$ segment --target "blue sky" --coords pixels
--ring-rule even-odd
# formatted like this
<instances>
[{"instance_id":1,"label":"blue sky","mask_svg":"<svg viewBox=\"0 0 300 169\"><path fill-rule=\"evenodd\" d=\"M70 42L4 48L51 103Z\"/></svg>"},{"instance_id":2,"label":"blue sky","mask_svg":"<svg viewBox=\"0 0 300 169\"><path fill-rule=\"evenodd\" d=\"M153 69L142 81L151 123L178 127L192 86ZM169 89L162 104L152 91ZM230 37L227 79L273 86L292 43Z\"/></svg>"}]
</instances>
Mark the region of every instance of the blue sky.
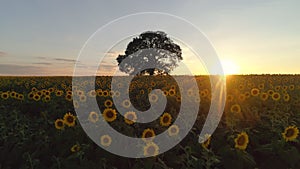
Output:
<instances>
[{"instance_id":1,"label":"blue sky","mask_svg":"<svg viewBox=\"0 0 300 169\"><path fill-rule=\"evenodd\" d=\"M243 0L215 1L183 1L179 0L169 1L148 1L134 0L106 1L81 1L77 0L67 1L40 1L36 0L20 1L8 1L1 1L0 12L0 20L1 24L0 33L0 75L72 75L76 59L80 50L86 41L97 29L113 20L126 15L141 12L164 12L184 18L198 27L208 38L214 46L219 57L224 66L225 71L244 74L259 73L300 73L299 62L300 64L300 11L300 1L293 0L280 1L272 0L260 1L256 0L250 1ZM106 65L104 72L109 72L117 66L113 55L124 51L129 39L111 52L112 56L105 61ZM188 56L182 56L189 67L193 67L190 61L185 60ZM159 17L156 24L160 24ZM228 70L234 67L237 70Z\"/></svg>"}]
</instances>

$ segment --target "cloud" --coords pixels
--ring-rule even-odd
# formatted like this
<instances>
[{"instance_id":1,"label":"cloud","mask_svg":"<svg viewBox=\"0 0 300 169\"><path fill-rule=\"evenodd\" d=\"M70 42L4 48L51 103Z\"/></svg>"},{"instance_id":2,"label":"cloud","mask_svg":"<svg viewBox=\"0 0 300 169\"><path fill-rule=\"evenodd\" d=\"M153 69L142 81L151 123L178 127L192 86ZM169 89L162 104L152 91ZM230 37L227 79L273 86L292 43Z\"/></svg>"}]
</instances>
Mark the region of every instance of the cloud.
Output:
<instances>
[{"instance_id":1,"label":"cloud","mask_svg":"<svg viewBox=\"0 0 300 169\"><path fill-rule=\"evenodd\" d=\"M46 62L37 62L32 64L41 65L52 65L52 63Z\"/></svg>"},{"instance_id":2,"label":"cloud","mask_svg":"<svg viewBox=\"0 0 300 169\"><path fill-rule=\"evenodd\" d=\"M55 58L53 59L57 61L70 62L79 62L77 60L73 59L57 58Z\"/></svg>"},{"instance_id":3,"label":"cloud","mask_svg":"<svg viewBox=\"0 0 300 169\"><path fill-rule=\"evenodd\" d=\"M120 54L125 52L122 51L111 51L104 53L105 55L114 56L118 56Z\"/></svg>"},{"instance_id":4,"label":"cloud","mask_svg":"<svg viewBox=\"0 0 300 169\"><path fill-rule=\"evenodd\" d=\"M44 68L35 66L23 65L5 64L0 64L0 75L40 75L44 73L46 73L45 72Z\"/></svg>"},{"instance_id":5,"label":"cloud","mask_svg":"<svg viewBox=\"0 0 300 169\"><path fill-rule=\"evenodd\" d=\"M3 57L7 55L7 53L6 52L0 51L0 57Z\"/></svg>"},{"instance_id":6,"label":"cloud","mask_svg":"<svg viewBox=\"0 0 300 169\"><path fill-rule=\"evenodd\" d=\"M38 58L36 59L47 60L52 61L67 62L73 62L71 63L80 62L74 59L61 58L57 58L47 57L40 56L35 58Z\"/></svg>"}]
</instances>

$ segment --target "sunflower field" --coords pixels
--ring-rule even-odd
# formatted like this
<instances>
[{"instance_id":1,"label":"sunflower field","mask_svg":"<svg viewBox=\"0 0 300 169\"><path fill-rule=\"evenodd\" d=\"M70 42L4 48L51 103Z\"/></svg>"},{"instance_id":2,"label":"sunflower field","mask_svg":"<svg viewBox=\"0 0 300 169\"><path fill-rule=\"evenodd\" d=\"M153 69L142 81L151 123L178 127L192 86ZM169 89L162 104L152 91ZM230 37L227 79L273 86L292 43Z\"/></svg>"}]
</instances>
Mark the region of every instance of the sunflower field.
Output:
<instances>
[{"instance_id":1,"label":"sunflower field","mask_svg":"<svg viewBox=\"0 0 300 169\"><path fill-rule=\"evenodd\" d=\"M160 154L160 147L152 141L155 137L166 130L170 137L176 137L181 129L173 123L179 112L182 99L179 87L171 76L137 76L131 81L128 93L131 99L122 100L121 107L126 110L124 116L120 115L112 99L121 95L120 91L111 89L112 77L108 76L97 77L93 83L83 80L80 86L72 86L72 77L0 77L0 169L34 168L55 168L59 169L72 168L96 168L163 169L174 168L178 169L195 168L245 169L264 168L283 169L287 168L296 169L300 168L300 147L299 138L300 116L300 76L296 75L234 75L226 77L226 103L222 118L215 132L211 135L205 135L205 142L199 144L198 139L210 107L211 101L211 86L209 76L194 76L198 85L199 93L195 96L195 90L192 86L187 94L191 103L200 102L197 119L192 129L180 143L167 152ZM146 144L142 147L143 155L154 157L142 158L127 158L115 155L101 148L89 138L80 124L75 109L93 99L97 101L100 114L95 111L87 111L86 120L94 124L98 124L101 117L118 132L131 137L142 138ZM160 89L168 100L165 109L161 114L159 118L149 123L138 123L139 114L131 110L132 106L141 111L146 111L151 107L151 103L157 102L158 96L150 92L155 89ZM99 144L105 147L110 147L115 140L107 133L99 138ZM182 77L182 84L189 86L191 77ZM91 91L80 90L86 86L94 87ZM122 88L123 84L119 82L118 87Z\"/></svg>"}]
</instances>

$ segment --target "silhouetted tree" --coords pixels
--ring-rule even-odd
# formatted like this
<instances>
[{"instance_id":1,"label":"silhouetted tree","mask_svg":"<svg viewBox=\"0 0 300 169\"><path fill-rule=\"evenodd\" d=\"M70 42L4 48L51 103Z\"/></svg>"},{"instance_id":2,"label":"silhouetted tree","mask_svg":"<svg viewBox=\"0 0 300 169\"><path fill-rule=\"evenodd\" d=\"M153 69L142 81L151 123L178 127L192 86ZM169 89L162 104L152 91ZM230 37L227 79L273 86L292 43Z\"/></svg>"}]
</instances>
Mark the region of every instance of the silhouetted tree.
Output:
<instances>
[{"instance_id":1,"label":"silhouetted tree","mask_svg":"<svg viewBox=\"0 0 300 169\"><path fill-rule=\"evenodd\" d=\"M131 75L136 74L146 75L147 74L149 75L168 74L175 68L182 59L182 54L180 46L174 43L171 39L167 37L167 34L161 31L148 31L141 34L137 37L132 40L127 46L125 53L125 55L119 55L117 58L118 64L120 71L127 73ZM162 69L153 68L143 69L147 64L156 65Z\"/></svg>"}]
</instances>

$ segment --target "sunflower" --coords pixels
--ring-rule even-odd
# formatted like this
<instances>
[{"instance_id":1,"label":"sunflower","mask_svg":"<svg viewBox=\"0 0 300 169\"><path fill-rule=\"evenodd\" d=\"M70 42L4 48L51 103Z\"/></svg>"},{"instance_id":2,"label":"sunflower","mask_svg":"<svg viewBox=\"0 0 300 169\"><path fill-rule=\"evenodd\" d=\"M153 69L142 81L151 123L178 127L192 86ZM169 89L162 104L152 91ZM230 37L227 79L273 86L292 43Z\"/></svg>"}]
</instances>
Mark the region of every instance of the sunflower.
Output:
<instances>
[{"instance_id":1,"label":"sunflower","mask_svg":"<svg viewBox=\"0 0 300 169\"><path fill-rule=\"evenodd\" d=\"M240 102L241 101L245 101L246 99L246 95L242 93L243 94L240 94L238 98Z\"/></svg>"},{"instance_id":2,"label":"sunflower","mask_svg":"<svg viewBox=\"0 0 300 169\"><path fill-rule=\"evenodd\" d=\"M177 96L176 99L177 102L181 102L181 96ZM200 102L200 97L196 97L195 100L195 102L198 102L196 103Z\"/></svg>"},{"instance_id":3,"label":"sunflower","mask_svg":"<svg viewBox=\"0 0 300 169\"><path fill-rule=\"evenodd\" d=\"M124 108L128 108L132 105L131 104L130 100L126 99L124 100L123 100L122 105Z\"/></svg>"},{"instance_id":4,"label":"sunflower","mask_svg":"<svg viewBox=\"0 0 300 169\"><path fill-rule=\"evenodd\" d=\"M99 119L99 114L93 111L89 113L89 115L88 120L93 123L96 123Z\"/></svg>"},{"instance_id":5,"label":"sunflower","mask_svg":"<svg viewBox=\"0 0 300 169\"><path fill-rule=\"evenodd\" d=\"M130 125L136 122L137 118L137 116L135 112L131 111L128 111L130 112L125 113L124 117L126 117L124 119L125 123L126 123Z\"/></svg>"},{"instance_id":6,"label":"sunflower","mask_svg":"<svg viewBox=\"0 0 300 169\"><path fill-rule=\"evenodd\" d=\"M80 151L80 145L78 144L76 144L72 146L70 150L72 150L70 151L74 153Z\"/></svg>"},{"instance_id":7,"label":"sunflower","mask_svg":"<svg viewBox=\"0 0 300 169\"><path fill-rule=\"evenodd\" d=\"M160 125L163 126L169 126L170 125L172 120L172 116L168 113L164 113L160 118Z\"/></svg>"},{"instance_id":8,"label":"sunflower","mask_svg":"<svg viewBox=\"0 0 300 169\"><path fill-rule=\"evenodd\" d=\"M41 97L40 95L34 94L33 98L35 101L39 101Z\"/></svg>"},{"instance_id":9,"label":"sunflower","mask_svg":"<svg viewBox=\"0 0 300 169\"><path fill-rule=\"evenodd\" d=\"M63 91L61 90L57 90L55 93L56 97L57 95L58 97L63 95Z\"/></svg>"},{"instance_id":10,"label":"sunflower","mask_svg":"<svg viewBox=\"0 0 300 169\"><path fill-rule=\"evenodd\" d=\"M268 93L267 93L264 92L260 94L260 98L262 101L266 101L267 100L269 96Z\"/></svg>"},{"instance_id":11,"label":"sunflower","mask_svg":"<svg viewBox=\"0 0 300 169\"><path fill-rule=\"evenodd\" d=\"M276 101L280 100L281 96L278 92L274 92L272 95L272 99L275 101Z\"/></svg>"},{"instance_id":12,"label":"sunflower","mask_svg":"<svg viewBox=\"0 0 300 169\"><path fill-rule=\"evenodd\" d=\"M258 88L253 88L251 91L251 95L253 96L257 96L261 93L260 92Z\"/></svg>"},{"instance_id":13,"label":"sunflower","mask_svg":"<svg viewBox=\"0 0 300 169\"><path fill-rule=\"evenodd\" d=\"M79 108L80 106L79 102L76 100L73 101L74 108Z\"/></svg>"},{"instance_id":14,"label":"sunflower","mask_svg":"<svg viewBox=\"0 0 300 169\"><path fill-rule=\"evenodd\" d=\"M139 94L144 95L145 92L142 88L139 93Z\"/></svg>"},{"instance_id":15,"label":"sunflower","mask_svg":"<svg viewBox=\"0 0 300 169\"><path fill-rule=\"evenodd\" d=\"M158 99L158 96L155 94L150 94L149 97L149 101L152 103L156 103Z\"/></svg>"},{"instance_id":16,"label":"sunflower","mask_svg":"<svg viewBox=\"0 0 300 169\"><path fill-rule=\"evenodd\" d=\"M109 96L112 97L113 97L115 92L111 90L110 92L109 90Z\"/></svg>"},{"instance_id":17,"label":"sunflower","mask_svg":"<svg viewBox=\"0 0 300 169\"><path fill-rule=\"evenodd\" d=\"M46 95L43 99L44 102L49 102L51 99L52 98L48 95Z\"/></svg>"},{"instance_id":18,"label":"sunflower","mask_svg":"<svg viewBox=\"0 0 300 169\"><path fill-rule=\"evenodd\" d=\"M67 100L68 101L72 101L72 95L68 94L65 96L66 101Z\"/></svg>"},{"instance_id":19,"label":"sunflower","mask_svg":"<svg viewBox=\"0 0 300 169\"><path fill-rule=\"evenodd\" d=\"M101 96L99 97L103 96L103 92L102 89L98 89L96 90L97 96Z\"/></svg>"},{"instance_id":20,"label":"sunflower","mask_svg":"<svg viewBox=\"0 0 300 169\"><path fill-rule=\"evenodd\" d=\"M275 87L275 91L279 91L281 88L281 86L279 85Z\"/></svg>"},{"instance_id":21,"label":"sunflower","mask_svg":"<svg viewBox=\"0 0 300 169\"><path fill-rule=\"evenodd\" d=\"M163 94L164 96L168 96L169 94L169 92L165 90L164 89Z\"/></svg>"},{"instance_id":22,"label":"sunflower","mask_svg":"<svg viewBox=\"0 0 300 169\"><path fill-rule=\"evenodd\" d=\"M245 92L244 94L246 98L250 98L251 97L251 93L249 92Z\"/></svg>"},{"instance_id":23,"label":"sunflower","mask_svg":"<svg viewBox=\"0 0 300 169\"><path fill-rule=\"evenodd\" d=\"M151 142L149 143L147 143L145 147L144 145L143 151L144 149L144 156L155 156L159 154L159 148L155 143Z\"/></svg>"},{"instance_id":24,"label":"sunflower","mask_svg":"<svg viewBox=\"0 0 300 169\"><path fill-rule=\"evenodd\" d=\"M272 89L268 90L267 93L270 95L268 96L272 96L274 92L274 90L270 90Z\"/></svg>"},{"instance_id":25,"label":"sunflower","mask_svg":"<svg viewBox=\"0 0 300 169\"><path fill-rule=\"evenodd\" d=\"M71 127L75 126L75 123L76 117L69 112L65 114L63 118L64 122L67 126Z\"/></svg>"},{"instance_id":26,"label":"sunflower","mask_svg":"<svg viewBox=\"0 0 300 169\"><path fill-rule=\"evenodd\" d=\"M85 95L80 95L79 98L80 102L86 102L87 98Z\"/></svg>"},{"instance_id":27,"label":"sunflower","mask_svg":"<svg viewBox=\"0 0 300 169\"><path fill-rule=\"evenodd\" d=\"M42 96L43 95L42 91L38 91L37 90L36 95Z\"/></svg>"},{"instance_id":28,"label":"sunflower","mask_svg":"<svg viewBox=\"0 0 300 169\"><path fill-rule=\"evenodd\" d=\"M4 92L1 94L1 98L6 100L7 99L9 98L9 93L8 92Z\"/></svg>"},{"instance_id":29,"label":"sunflower","mask_svg":"<svg viewBox=\"0 0 300 169\"><path fill-rule=\"evenodd\" d=\"M11 98L15 98L17 93L14 91L10 92L9 94Z\"/></svg>"},{"instance_id":30,"label":"sunflower","mask_svg":"<svg viewBox=\"0 0 300 169\"><path fill-rule=\"evenodd\" d=\"M205 134L203 139L205 140L201 143L201 146L206 149L209 147L211 140L211 135L209 134Z\"/></svg>"},{"instance_id":31,"label":"sunflower","mask_svg":"<svg viewBox=\"0 0 300 169\"><path fill-rule=\"evenodd\" d=\"M241 113L241 108L239 104L235 104L233 105L232 105L230 109L232 111L230 112L237 113Z\"/></svg>"},{"instance_id":32,"label":"sunflower","mask_svg":"<svg viewBox=\"0 0 300 169\"><path fill-rule=\"evenodd\" d=\"M154 139L155 135L155 133L153 129L148 129L150 128L146 129L145 129L142 134L142 139L146 142L152 141Z\"/></svg>"},{"instance_id":33,"label":"sunflower","mask_svg":"<svg viewBox=\"0 0 300 169\"><path fill-rule=\"evenodd\" d=\"M179 131L179 129L178 125L173 125L169 127L168 130L168 135L170 136L174 136L178 135Z\"/></svg>"},{"instance_id":34,"label":"sunflower","mask_svg":"<svg viewBox=\"0 0 300 169\"><path fill-rule=\"evenodd\" d=\"M108 135L105 135L101 136L100 140L100 144L106 147L110 146L112 142L112 140L110 136Z\"/></svg>"},{"instance_id":35,"label":"sunflower","mask_svg":"<svg viewBox=\"0 0 300 169\"><path fill-rule=\"evenodd\" d=\"M107 97L109 94L110 93L106 90L103 90L105 91L101 91L103 92L102 95L103 97Z\"/></svg>"},{"instance_id":36,"label":"sunflower","mask_svg":"<svg viewBox=\"0 0 300 169\"><path fill-rule=\"evenodd\" d=\"M120 92L119 91L115 91L113 97L119 97L120 96Z\"/></svg>"},{"instance_id":37,"label":"sunflower","mask_svg":"<svg viewBox=\"0 0 300 169\"><path fill-rule=\"evenodd\" d=\"M33 91L32 93L31 91L30 94L29 92L27 96L29 100L30 98L30 100L33 99L34 95Z\"/></svg>"},{"instance_id":38,"label":"sunflower","mask_svg":"<svg viewBox=\"0 0 300 169\"><path fill-rule=\"evenodd\" d=\"M260 89L264 89L265 85L266 84L262 83L258 85L259 90Z\"/></svg>"},{"instance_id":39,"label":"sunflower","mask_svg":"<svg viewBox=\"0 0 300 169\"><path fill-rule=\"evenodd\" d=\"M37 88L36 87L32 87L31 91L32 90L34 92L38 91L37 90Z\"/></svg>"},{"instance_id":40,"label":"sunflower","mask_svg":"<svg viewBox=\"0 0 300 169\"><path fill-rule=\"evenodd\" d=\"M111 107L112 107L113 104L111 100L107 99L109 100L107 100L104 102L104 106L108 108Z\"/></svg>"},{"instance_id":41,"label":"sunflower","mask_svg":"<svg viewBox=\"0 0 300 169\"><path fill-rule=\"evenodd\" d=\"M200 97L203 98L207 96L207 93L204 91L200 91Z\"/></svg>"},{"instance_id":42,"label":"sunflower","mask_svg":"<svg viewBox=\"0 0 300 169\"><path fill-rule=\"evenodd\" d=\"M246 132L241 132L234 140L235 144L235 148L242 150L245 150L246 149L249 142L249 140L248 136Z\"/></svg>"},{"instance_id":43,"label":"sunflower","mask_svg":"<svg viewBox=\"0 0 300 169\"><path fill-rule=\"evenodd\" d=\"M293 91L295 89L295 85L290 85L289 88L289 90Z\"/></svg>"},{"instance_id":44,"label":"sunflower","mask_svg":"<svg viewBox=\"0 0 300 169\"><path fill-rule=\"evenodd\" d=\"M240 84L238 88L239 88L240 91L244 89L244 85L242 84Z\"/></svg>"},{"instance_id":45,"label":"sunflower","mask_svg":"<svg viewBox=\"0 0 300 169\"><path fill-rule=\"evenodd\" d=\"M17 94L16 96L18 97L15 97L19 100L24 100L24 95L22 94Z\"/></svg>"},{"instance_id":46,"label":"sunflower","mask_svg":"<svg viewBox=\"0 0 300 169\"><path fill-rule=\"evenodd\" d=\"M55 122L55 128L59 130L60 130L64 129L64 120L62 119L57 119Z\"/></svg>"},{"instance_id":47,"label":"sunflower","mask_svg":"<svg viewBox=\"0 0 300 169\"><path fill-rule=\"evenodd\" d=\"M54 88L52 88L54 87L50 88L47 90L51 93L54 92Z\"/></svg>"},{"instance_id":48,"label":"sunflower","mask_svg":"<svg viewBox=\"0 0 300 169\"><path fill-rule=\"evenodd\" d=\"M193 95L193 89L188 89L187 93L188 97L192 97Z\"/></svg>"},{"instance_id":49,"label":"sunflower","mask_svg":"<svg viewBox=\"0 0 300 169\"><path fill-rule=\"evenodd\" d=\"M151 83L150 83L152 87L155 87L156 86L156 82L155 81L151 81Z\"/></svg>"},{"instance_id":50,"label":"sunflower","mask_svg":"<svg viewBox=\"0 0 300 169\"><path fill-rule=\"evenodd\" d=\"M107 122L112 122L117 118L117 114L115 109L107 108L103 111L103 114L102 114L104 118Z\"/></svg>"},{"instance_id":51,"label":"sunflower","mask_svg":"<svg viewBox=\"0 0 300 169\"><path fill-rule=\"evenodd\" d=\"M175 89L170 89L169 92L169 96L175 96L176 92Z\"/></svg>"},{"instance_id":52,"label":"sunflower","mask_svg":"<svg viewBox=\"0 0 300 169\"><path fill-rule=\"evenodd\" d=\"M97 94L95 90L92 90L88 92L88 96L93 98L97 96Z\"/></svg>"},{"instance_id":53,"label":"sunflower","mask_svg":"<svg viewBox=\"0 0 300 169\"><path fill-rule=\"evenodd\" d=\"M227 102L232 102L234 99L233 95L227 95Z\"/></svg>"},{"instance_id":54,"label":"sunflower","mask_svg":"<svg viewBox=\"0 0 300 169\"><path fill-rule=\"evenodd\" d=\"M77 90L76 93L76 95L81 96L81 95L85 95L84 91L80 90Z\"/></svg>"},{"instance_id":55,"label":"sunflower","mask_svg":"<svg viewBox=\"0 0 300 169\"><path fill-rule=\"evenodd\" d=\"M291 141L295 141L297 138L299 134L299 129L295 126L287 126L289 127L285 128L284 132L282 133L282 137L284 138L286 142Z\"/></svg>"},{"instance_id":56,"label":"sunflower","mask_svg":"<svg viewBox=\"0 0 300 169\"><path fill-rule=\"evenodd\" d=\"M52 93L48 90L46 90L44 94L46 95L50 95Z\"/></svg>"},{"instance_id":57,"label":"sunflower","mask_svg":"<svg viewBox=\"0 0 300 169\"><path fill-rule=\"evenodd\" d=\"M283 99L286 103L287 102L290 100L290 95L289 94L285 94L283 97Z\"/></svg>"},{"instance_id":58,"label":"sunflower","mask_svg":"<svg viewBox=\"0 0 300 169\"><path fill-rule=\"evenodd\" d=\"M153 89L150 87L148 88L146 87L149 94Z\"/></svg>"}]
</instances>

